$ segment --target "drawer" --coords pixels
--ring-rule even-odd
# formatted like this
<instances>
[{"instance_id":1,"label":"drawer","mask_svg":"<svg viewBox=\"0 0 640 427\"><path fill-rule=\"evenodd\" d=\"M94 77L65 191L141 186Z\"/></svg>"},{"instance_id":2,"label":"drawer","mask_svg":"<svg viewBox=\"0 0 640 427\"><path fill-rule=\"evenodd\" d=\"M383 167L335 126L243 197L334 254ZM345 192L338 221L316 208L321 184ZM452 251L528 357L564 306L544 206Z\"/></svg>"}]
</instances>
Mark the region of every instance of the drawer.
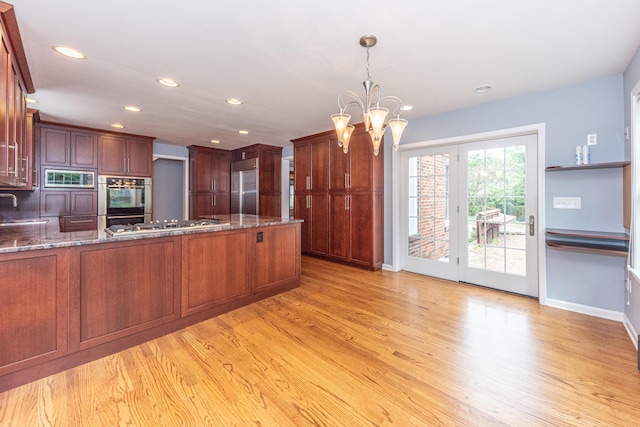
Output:
<instances>
[{"instance_id":1,"label":"drawer","mask_svg":"<svg viewBox=\"0 0 640 427\"><path fill-rule=\"evenodd\" d=\"M97 216L83 215L85 216L59 216L60 232L86 231L97 230Z\"/></svg>"}]
</instances>

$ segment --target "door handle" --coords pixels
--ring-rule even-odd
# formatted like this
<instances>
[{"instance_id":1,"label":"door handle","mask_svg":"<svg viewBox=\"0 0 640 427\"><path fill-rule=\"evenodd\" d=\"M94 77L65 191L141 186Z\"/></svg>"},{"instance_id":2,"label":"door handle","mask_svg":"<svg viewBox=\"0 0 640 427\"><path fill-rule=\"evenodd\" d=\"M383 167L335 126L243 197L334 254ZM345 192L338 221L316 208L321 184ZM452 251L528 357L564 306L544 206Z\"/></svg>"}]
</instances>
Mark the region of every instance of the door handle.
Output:
<instances>
[{"instance_id":1,"label":"door handle","mask_svg":"<svg viewBox=\"0 0 640 427\"><path fill-rule=\"evenodd\" d=\"M535 234L535 219L534 215L530 215L529 220L529 234L530 236L534 236Z\"/></svg>"}]
</instances>

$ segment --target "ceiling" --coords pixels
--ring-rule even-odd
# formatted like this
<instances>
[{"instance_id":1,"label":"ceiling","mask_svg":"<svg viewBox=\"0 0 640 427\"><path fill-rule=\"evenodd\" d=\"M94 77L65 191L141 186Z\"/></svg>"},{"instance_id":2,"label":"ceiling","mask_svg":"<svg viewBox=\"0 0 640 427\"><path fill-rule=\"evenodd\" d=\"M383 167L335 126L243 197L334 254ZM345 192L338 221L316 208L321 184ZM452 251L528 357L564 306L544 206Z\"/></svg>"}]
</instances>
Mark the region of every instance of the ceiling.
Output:
<instances>
[{"instance_id":1,"label":"ceiling","mask_svg":"<svg viewBox=\"0 0 640 427\"><path fill-rule=\"evenodd\" d=\"M30 96L39 102L30 106L40 110L41 119L108 130L115 121L124 124L123 132L156 137L159 142L180 145L210 145L213 138L221 141L217 148L232 149L257 143L286 146L290 140L332 128L330 114L337 112L337 94L345 88L363 95L362 81L366 80L366 50L359 45L360 35L375 34L379 43L370 50L370 73L383 95L395 95L414 108L402 115L409 120L446 111L578 83L623 72L640 45L640 0L556 0L552 1L526 0L419 0L394 2L374 0L327 0L310 2L297 0L170 1L166 0L12 0L36 92ZM71 46L88 55L84 61L66 58L52 51L51 45ZM171 78L181 85L175 89L159 85L158 78ZM489 84L494 88L485 94L474 93L475 87ZM136 105L143 110L134 114L123 109L125 105ZM229 98L239 98L244 105L232 106L224 101ZM250 131L248 135L239 135L241 129Z\"/></svg>"}]
</instances>

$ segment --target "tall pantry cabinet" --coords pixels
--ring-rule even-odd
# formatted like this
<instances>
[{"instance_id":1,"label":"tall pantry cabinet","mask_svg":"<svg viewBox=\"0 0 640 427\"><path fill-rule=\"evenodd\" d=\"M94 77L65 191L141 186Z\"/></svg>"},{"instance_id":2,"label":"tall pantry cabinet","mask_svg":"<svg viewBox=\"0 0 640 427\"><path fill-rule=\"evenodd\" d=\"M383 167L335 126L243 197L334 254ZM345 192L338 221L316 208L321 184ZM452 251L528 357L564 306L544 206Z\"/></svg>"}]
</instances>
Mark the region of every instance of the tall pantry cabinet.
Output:
<instances>
[{"instance_id":1,"label":"tall pantry cabinet","mask_svg":"<svg viewBox=\"0 0 640 427\"><path fill-rule=\"evenodd\" d=\"M302 252L318 255L337 261L371 269L380 269L383 261L383 234L384 230L383 215L383 174L384 166L383 149L378 156L374 155L369 135L360 124L353 133L348 153L344 153L338 144L333 131L294 140L294 200L295 216L305 220L302 229ZM326 182L328 189L320 190ZM322 181L317 185L316 180Z\"/></svg>"},{"instance_id":2,"label":"tall pantry cabinet","mask_svg":"<svg viewBox=\"0 0 640 427\"><path fill-rule=\"evenodd\" d=\"M329 215L328 211L329 203L329 153L331 140L328 135L323 134L316 137L303 138L294 141L294 217L304 221L301 225L301 252L324 256L328 255L329 232L328 231Z\"/></svg>"},{"instance_id":3,"label":"tall pantry cabinet","mask_svg":"<svg viewBox=\"0 0 640 427\"><path fill-rule=\"evenodd\" d=\"M189 218L198 219L202 216L225 214L230 213L230 174L231 152L213 148L194 146L188 146L190 164L189 171L190 175L189 182Z\"/></svg>"}]
</instances>

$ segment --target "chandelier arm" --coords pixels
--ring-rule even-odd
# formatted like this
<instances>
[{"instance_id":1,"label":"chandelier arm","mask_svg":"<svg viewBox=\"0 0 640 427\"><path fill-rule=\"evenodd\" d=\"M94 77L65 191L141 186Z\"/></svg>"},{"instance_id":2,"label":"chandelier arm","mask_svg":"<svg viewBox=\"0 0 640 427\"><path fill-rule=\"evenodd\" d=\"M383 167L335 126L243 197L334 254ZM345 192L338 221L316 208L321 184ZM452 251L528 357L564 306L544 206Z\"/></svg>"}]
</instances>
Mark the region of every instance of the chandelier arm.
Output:
<instances>
[{"instance_id":1,"label":"chandelier arm","mask_svg":"<svg viewBox=\"0 0 640 427\"><path fill-rule=\"evenodd\" d=\"M357 105L361 108L363 112L366 111L363 103L359 96L354 92L350 90L343 90L338 96L338 100L337 102L341 112L345 112L348 108L354 105ZM350 96L352 100L346 103L345 97Z\"/></svg>"},{"instance_id":2,"label":"chandelier arm","mask_svg":"<svg viewBox=\"0 0 640 427\"><path fill-rule=\"evenodd\" d=\"M381 100L380 96L380 92L379 85L375 84L371 89L370 93L367 94L367 107L370 107L374 105L378 106ZM375 101L374 103L374 99L375 97Z\"/></svg>"},{"instance_id":3,"label":"chandelier arm","mask_svg":"<svg viewBox=\"0 0 640 427\"><path fill-rule=\"evenodd\" d=\"M390 102L394 102L396 106L396 107L393 111L392 115L399 117L403 110L402 109L404 105L401 99L395 96L389 95L391 96L386 96L379 99L378 102L381 103L389 101Z\"/></svg>"}]
</instances>

